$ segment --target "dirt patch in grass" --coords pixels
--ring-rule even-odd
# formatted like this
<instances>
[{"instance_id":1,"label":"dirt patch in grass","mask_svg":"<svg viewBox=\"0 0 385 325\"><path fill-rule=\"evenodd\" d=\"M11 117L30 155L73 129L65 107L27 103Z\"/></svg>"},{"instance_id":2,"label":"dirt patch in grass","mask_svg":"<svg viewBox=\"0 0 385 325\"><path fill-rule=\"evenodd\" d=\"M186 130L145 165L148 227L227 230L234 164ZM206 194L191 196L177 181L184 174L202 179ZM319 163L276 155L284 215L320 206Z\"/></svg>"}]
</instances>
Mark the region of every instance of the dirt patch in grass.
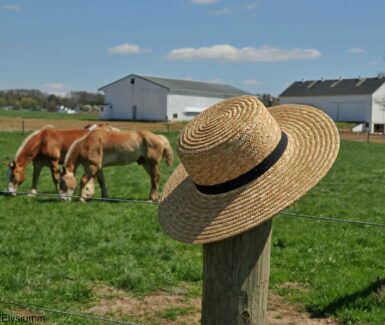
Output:
<instances>
[{"instance_id":1,"label":"dirt patch in grass","mask_svg":"<svg viewBox=\"0 0 385 325\"><path fill-rule=\"evenodd\" d=\"M385 135L379 134L369 134L369 135L365 133L357 133L340 131L340 137L342 140L355 141L363 142L378 143L385 143Z\"/></svg>"},{"instance_id":2,"label":"dirt patch in grass","mask_svg":"<svg viewBox=\"0 0 385 325\"><path fill-rule=\"evenodd\" d=\"M281 297L277 295L273 294L269 294L268 301L268 319L267 324L272 325L317 325L315 324L322 325L327 324L332 325L336 325L339 323L334 320L330 318L311 318L309 314L302 311L301 310L300 306L296 305L289 304Z\"/></svg>"},{"instance_id":3,"label":"dirt patch in grass","mask_svg":"<svg viewBox=\"0 0 385 325\"><path fill-rule=\"evenodd\" d=\"M162 292L142 297L134 297L123 291L111 287L103 286L94 289L94 294L100 299L85 311L96 315L112 317L118 319L128 318L133 321L143 324L185 325L200 325L201 302L200 298L189 297L183 288L179 293L166 293ZM268 320L267 324L272 325L317 325L330 324L334 325L338 323L329 318L312 318L306 313L302 312L300 306L289 304L281 297L275 294L270 293L268 303Z\"/></svg>"},{"instance_id":4,"label":"dirt patch in grass","mask_svg":"<svg viewBox=\"0 0 385 325\"><path fill-rule=\"evenodd\" d=\"M42 318L46 317L40 312L35 310L31 310L18 308L10 308L9 310L12 315L15 316L23 317L24 319L31 318L29 319L38 318Z\"/></svg>"}]
</instances>

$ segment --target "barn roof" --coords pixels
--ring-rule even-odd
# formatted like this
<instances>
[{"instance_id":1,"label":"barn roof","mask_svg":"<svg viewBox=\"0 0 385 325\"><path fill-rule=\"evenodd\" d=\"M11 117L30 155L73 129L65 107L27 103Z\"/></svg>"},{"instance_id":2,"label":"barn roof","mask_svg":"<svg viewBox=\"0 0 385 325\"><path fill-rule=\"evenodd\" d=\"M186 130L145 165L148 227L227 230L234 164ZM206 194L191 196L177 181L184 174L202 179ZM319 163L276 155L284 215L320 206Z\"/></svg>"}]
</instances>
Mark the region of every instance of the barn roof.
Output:
<instances>
[{"instance_id":1,"label":"barn roof","mask_svg":"<svg viewBox=\"0 0 385 325\"><path fill-rule=\"evenodd\" d=\"M359 95L372 94L385 82L385 78L381 77L377 77L375 78L367 78L341 79L324 80L302 81L297 81L293 83L278 96L280 97L292 97L315 96L347 95Z\"/></svg>"},{"instance_id":2,"label":"barn roof","mask_svg":"<svg viewBox=\"0 0 385 325\"><path fill-rule=\"evenodd\" d=\"M196 81L179 79L175 79L159 77L147 76L141 75L131 74L105 86L100 88L99 90L103 90L111 85L127 78L139 77L140 78L149 81L167 89L171 92L196 93L205 94L235 96L244 95L248 95L249 93L229 85L225 84L205 82Z\"/></svg>"}]
</instances>

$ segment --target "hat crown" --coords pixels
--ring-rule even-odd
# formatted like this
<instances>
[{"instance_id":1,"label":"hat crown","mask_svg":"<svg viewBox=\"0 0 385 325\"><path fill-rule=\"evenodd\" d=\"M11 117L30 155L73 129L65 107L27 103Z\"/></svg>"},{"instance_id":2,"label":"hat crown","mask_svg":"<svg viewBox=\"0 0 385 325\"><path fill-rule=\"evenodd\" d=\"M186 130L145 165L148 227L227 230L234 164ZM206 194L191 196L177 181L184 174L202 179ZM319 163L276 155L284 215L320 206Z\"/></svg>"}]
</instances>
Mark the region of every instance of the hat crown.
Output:
<instances>
[{"instance_id":1,"label":"hat crown","mask_svg":"<svg viewBox=\"0 0 385 325\"><path fill-rule=\"evenodd\" d=\"M182 131L178 139L177 150L184 168L196 184L209 186L223 183L236 178L252 169L261 162L274 150L281 138L281 129L264 105L253 96L240 96L223 101L205 110L190 122Z\"/></svg>"}]
</instances>

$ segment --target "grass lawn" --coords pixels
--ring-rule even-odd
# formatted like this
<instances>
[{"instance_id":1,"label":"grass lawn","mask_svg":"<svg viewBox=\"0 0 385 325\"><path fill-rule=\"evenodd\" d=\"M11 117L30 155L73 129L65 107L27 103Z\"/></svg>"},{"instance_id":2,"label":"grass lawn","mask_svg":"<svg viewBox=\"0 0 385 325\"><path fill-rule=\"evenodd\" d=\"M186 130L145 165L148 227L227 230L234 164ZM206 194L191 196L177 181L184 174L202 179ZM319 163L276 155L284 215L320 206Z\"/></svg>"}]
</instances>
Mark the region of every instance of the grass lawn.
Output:
<instances>
[{"instance_id":1,"label":"grass lawn","mask_svg":"<svg viewBox=\"0 0 385 325\"><path fill-rule=\"evenodd\" d=\"M14 118L33 119L51 119L74 120L99 120L99 114L86 113L68 114L63 114L55 112L42 112L38 111L20 110L10 110L8 111L0 109L0 117Z\"/></svg>"},{"instance_id":2,"label":"grass lawn","mask_svg":"<svg viewBox=\"0 0 385 325\"><path fill-rule=\"evenodd\" d=\"M74 202L62 202L46 197L29 198L0 196L0 299L17 301L55 309L84 311L98 301L94 288L105 286L121 289L133 295L141 296L162 290L177 290L182 286L187 289L187 296L201 296L201 247L176 242L162 232L157 221L157 206L149 204L111 203L92 202L85 204ZM349 324L385 324L385 270L383 266L385 258L385 242L384 229L279 216L274 219L271 268L271 290L282 295L289 301L302 304L306 310L315 315L330 315ZM385 223L385 145L342 141L341 151L335 165L323 181L287 211L319 216L329 216ZM150 179L139 165L105 169L105 175L111 197L147 199ZM21 134L4 132L0 136L0 160L11 160L22 139ZM66 324L89 324L89 321L50 314L46 314L49 323ZM54 191L48 171L43 170L40 191ZM1 189L6 187L6 167L0 166ZM163 163L161 185L173 170ZM0 305L0 312L17 313L21 310ZM30 185L31 167L27 181L20 190L27 190ZM177 134L172 132L169 136L174 146ZM118 317L129 321L140 322L136 318ZM164 319L172 316L164 314Z\"/></svg>"}]
</instances>

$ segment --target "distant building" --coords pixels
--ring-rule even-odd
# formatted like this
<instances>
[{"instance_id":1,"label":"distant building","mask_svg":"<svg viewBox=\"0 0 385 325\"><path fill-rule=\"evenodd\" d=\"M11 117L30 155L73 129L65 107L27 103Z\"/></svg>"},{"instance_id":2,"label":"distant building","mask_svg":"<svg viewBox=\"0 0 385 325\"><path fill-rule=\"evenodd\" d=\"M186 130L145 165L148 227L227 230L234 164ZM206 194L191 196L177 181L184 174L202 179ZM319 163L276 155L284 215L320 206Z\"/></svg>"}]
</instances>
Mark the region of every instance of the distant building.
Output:
<instances>
[{"instance_id":1,"label":"distant building","mask_svg":"<svg viewBox=\"0 0 385 325\"><path fill-rule=\"evenodd\" d=\"M370 132L374 132L383 133L385 122L385 77L367 78L360 78L351 79L343 79L304 81L296 81L280 94L280 104L292 103L305 104L319 108L329 115L335 122L359 122L363 123L364 129Z\"/></svg>"},{"instance_id":2,"label":"distant building","mask_svg":"<svg viewBox=\"0 0 385 325\"><path fill-rule=\"evenodd\" d=\"M57 112L63 114L76 114L77 112L76 110L69 108L68 108L64 106L58 106L57 108Z\"/></svg>"},{"instance_id":3,"label":"distant building","mask_svg":"<svg viewBox=\"0 0 385 325\"><path fill-rule=\"evenodd\" d=\"M224 99L236 96L248 94L248 93L229 85L223 84L174 79L145 76L132 74L98 89L104 92L105 96L105 105L101 108L100 116L102 119L147 120L163 121L165 120L190 120L199 113L210 106Z\"/></svg>"}]
</instances>

